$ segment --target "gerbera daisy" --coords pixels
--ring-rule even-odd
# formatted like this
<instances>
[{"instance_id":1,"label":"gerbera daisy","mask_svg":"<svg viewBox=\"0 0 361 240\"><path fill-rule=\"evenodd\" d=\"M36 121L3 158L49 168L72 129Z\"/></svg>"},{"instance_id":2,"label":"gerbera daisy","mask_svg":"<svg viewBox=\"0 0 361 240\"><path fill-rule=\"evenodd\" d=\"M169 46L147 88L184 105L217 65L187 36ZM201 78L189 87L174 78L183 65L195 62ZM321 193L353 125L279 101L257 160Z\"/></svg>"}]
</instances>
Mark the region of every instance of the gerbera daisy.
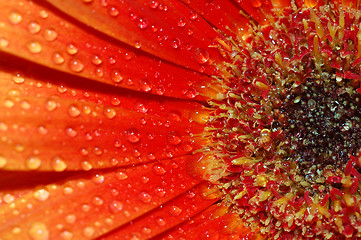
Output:
<instances>
[{"instance_id":1,"label":"gerbera daisy","mask_svg":"<svg viewBox=\"0 0 361 240\"><path fill-rule=\"evenodd\" d=\"M0 239L65 239L361 239L360 155L360 112L361 14L358 1L286 0L255 1L229 0L160 1L72 0L23 1L9 0L0 2L0 174Z\"/></svg>"}]
</instances>

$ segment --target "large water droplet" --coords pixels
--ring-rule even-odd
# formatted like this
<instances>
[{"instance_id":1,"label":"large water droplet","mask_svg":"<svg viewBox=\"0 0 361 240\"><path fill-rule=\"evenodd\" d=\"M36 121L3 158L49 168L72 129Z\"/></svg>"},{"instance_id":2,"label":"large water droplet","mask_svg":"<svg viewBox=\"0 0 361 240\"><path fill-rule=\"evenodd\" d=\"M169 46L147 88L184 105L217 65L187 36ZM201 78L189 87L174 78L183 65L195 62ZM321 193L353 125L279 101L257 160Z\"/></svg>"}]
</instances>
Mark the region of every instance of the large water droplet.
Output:
<instances>
[{"instance_id":1,"label":"large water droplet","mask_svg":"<svg viewBox=\"0 0 361 240\"><path fill-rule=\"evenodd\" d=\"M207 62L209 59L209 54L206 50L198 48L199 49L196 49L195 53L196 59L199 63L203 64Z\"/></svg>"},{"instance_id":2,"label":"large water droplet","mask_svg":"<svg viewBox=\"0 0 361 240\"><path fill-rule=\"evenodd\" d=\"M74 44L70 43L72 44L68 44L66 48L67 53L70 55L75 55L78 51L78 49Z\"/></svg>"},{"instance_id":3,"label":"large water droplet","mask_svg":"<svg viewBox=\"0 0 361 240\"><path fill-rule=\"evenodd\" d=\"M32 34L36 34L40 32L41 28L40 24L34 21L31 21L28 25L28 31Z\"/></svg>"},{"instance_id":4,"label":"large water droplet","mask_svg":"<svg viewBox=\"0 0 361 240\"><path fill-rule=\"evenodd\" d=\"M112 69L111 76L111 80L116 83L120 83L123 79L122 75L121 74L119 69L114 69L113 71Z\"/></svg>"},{"instance_id":5,"label":"large water droplet","mask_svg":"<svg viewBox=\"0 0 361 240\"><path fill-rule=\"evenodd\" d=\"M55 40L56 39L58 35L56 31L52 28L48 28L44 30L43 35L45 39L45 40L50 41L50 42Z\"/></svg>"},{"instance_id":6,"label":"large water droplet","mask_svg":"<svg viewBox=\"0 0 361 240\"><path fill-rule=\"evenodd\" d=\"M9 21L13 24L17 24L21 23L23 19L21 14L16 11L12 11L9 15L8 17Z\"/></svg>"},{"instance_id":7,"label":"large water droplet","mask_svg":"<svg viewBox=\"0 0 361 240\"><path fill-rule=\"evenodd\" d=\"M78 117L80 114L81 113L79 108L75 105L72 104L68 109L68 112L71 117Z\"/></svg>"},{"instance_id":8,"label":"large water droplet","mask_svg":"<svg viewBox=\"0 0 361 240\"><path fill-rule=\"evenodd\" d=\"M58 156L55 156L52 160L51 165L54 170L54 171L59 172L60 172L64 171L67 167L67 165L62 157Z\"/></svg>"},{"instance_id":9,"label":"large water droplet","mask_svg":"<svg viewBox=\"0 0 361 240\"><path fill-rule=\"evenodd\" d=\"M35 170L39 168L41 166L42 162L39 158L35 156L33 156L29 157L26 161L26 164L27 168L31 170Z\"/></svg>"},{"instance_id":10,"label":"large water droplet","mask_svg":"<svg viewBox=\"0 0 361 240\"><path fill-rule=\"evenodd\" d=\"M40 53L42 50L42 46L39 42L35 41L32 41L28 43L27 42L26 46L28 50L32 53Z\"/></svg>"},{"instance_id":11,"label":"large water droplet","mask_svg":"<svg viewBox=\"0 0 361 240\"><path fill-rule=\"evenodd\" d=\"M84 66L82 62L78 59L75 58L75 59L70 60L69 63L69 68L73 71L77 73L81 72L84 68Z\"/></svg>"},{"instance_id":12,"label":"large water droplet","mask_svg":"<svg viewBox=\"0 0 361 240\"><path fill-rule=\"evenodd\" d=\"M119 213L123 208L123 204L120 202L115 200L111 202L109 206L110 211L113 213Z\"/></svg>"},{"instance_id":13,"label":"large water droplet","mask_svg":"<svg viewBox=\"0 0 361 240\"><path fill-rule=\"evenodd\" d=\"M60 65L65 62L63 55L61 53L55 52L54 52L52 56L52 60L54 64L59 65Z\"/></svg>"},{"instance_id":14,"label":"large water droplet","mask_svg":"<svg viewBox=\"0 0 361 240\"><path fill-rule=\"evenodd\" d=\"M109 119L113 119L116 115L116 111L112 108L108 107L106 107L103 112L104 116Z\"/></svg>"},{"instance_id":15,"label":"large water droplet","mask_svg":"<svg viewBox=\"0 0 361 240\"><path fill-rule=\"evenodd\" d=\"M14 83L20 84L24 83L25 80L23 76L19 73L15 74L12 78L12 79Z\"/></svg>"}]
</instances>

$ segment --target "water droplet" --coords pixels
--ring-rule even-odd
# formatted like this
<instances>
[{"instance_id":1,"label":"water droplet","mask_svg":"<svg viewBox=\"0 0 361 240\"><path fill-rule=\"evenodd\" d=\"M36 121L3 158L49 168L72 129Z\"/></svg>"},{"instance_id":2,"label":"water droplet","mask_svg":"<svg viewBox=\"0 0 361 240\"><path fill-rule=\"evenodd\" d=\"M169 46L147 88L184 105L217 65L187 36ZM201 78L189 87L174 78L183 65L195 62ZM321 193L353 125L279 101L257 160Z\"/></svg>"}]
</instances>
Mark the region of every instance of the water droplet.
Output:
<instances>
[{"instance_id":1,"label":"water droplet","mask_svg":"<svg viewBox=\"0 0 361 240\"><path fill-rule=\"evenodd\" d=\"M81 209L83 212L89 212L91 208L92 207L88 204L82 204Z\"/></svg>"},{"instance_id":2,"label":"water droplet","mask_svg":"<svg viewBox=\"0 0 361 240\"><path fill-rule=\"evenodd\" d=\"M111 80L116 83L118 83L122 81L123 79L122 75L121 74L119 69L114 69L113 71L112 69L111 76Z\"/></svg>"},{"instance_id":3,"label":"water droplet","mask_svg":"<svg viewBox=\"0 0 361 240\"><path fill-rule=\"evenodd\" d=\"M102 175L96 174L96 175L92 177L92 181L96 184L100 184L104 183L105 177Z\"/></svg>"},{"instance_id":4,"label":"water droplet","mask_svg":"<svg viewBox=\"0 0 361 240\"><path fill-rule=\"evenodd\" d=\"M111 202L109 206L110 211L113 213L119 213L123 208L123 204L120 202L115 200Z\"/></svg>"},{"instance_id":5,"label":"water droplet","mask_svg":"<svg viewBox=\"0 0 361 240\"><path fill-rule=\"evenodd\" d=\"M109 15L113 17L115 17L119 15L119 11L115 6L114 8L113 6L109 8Z\"/></svg>"},{"instance_id":6,"label":"water droplet","mask_svg":"<svg viewBox=\"0 0 361 240\"><path fill-rule=\"evenodd\" d=\"M69 66L71 70L77 73L81 72L84 68L84 66L82 62L78 59L75 58L75 59L70 60L69 62Z\"/></svg>"},{"instance_id":7,"label":"water droplet","mask_svg":"<svg viewBox=\"0 0 361 240\"><path fill-rule=\"evenodd\" d=\"M36 34L40 32L41 28L40 24L36 23L38 22L32 21L28 24L28 31L32 34Z\"/></svg>"},{"instance_id":8,"label":"water droplet","mask_svg":"<svg viewBox=\"0 0 361 240\"><path fill-rule=\"evenodd\" d=\"M15 11L12 11L9 15L8 17L9 21L13 24L19 24L23 19L22 20L22 15L19 13Z\"/></svg>"},{"instance_id":9,"label":"water droplet","mask_svg":"<svg viewBox=\"0 0 361 240\"><path fill-rule=\"evenodd\" d=\"M150 0L149 7L153 9L154 9L158 7L159 3L156 1L152 0L151 2Z\"/></svg>"},{"instance_id":10,"label":"water droplet","mask_svg":"<svg viewBox=\"0 0 361 240\"><path fill-rule=\"evenodd\" d=\"M159 217L157 218L156 219L156 224L160 226L164 226L166 223L164 219Z\"/></svg>"},{"instance_id":11,"label":"water droplet","mask_svg":"<svg viewBox=\"0 0 361 240\"><path fill-rule=\"evenodd\" d=\"M209 54L206 50L198 48L198 49L195 50L195 54L197 62L201 64L202 64L206 63L209 59Z\"/></svg>"},{"instance_id":12,"label":"water droplet","mask_svg":"<svg viewBox=\"0 0 361 240\"><path fill-rule=\"evenodd\" d=\"M69 195L73 193L74 191L72 187L64 187L63 191L64 195Z\"/></svg>"},{"instance_id":13,"label":"water droplet","mask_svg":"<svg viewBox=\"0 0 361 240\"><path fill-rule=\"evenodd\" d=\"M73 233L70 232L66 230L60 233L60 237L64 240L72 240L73 238Z\"/></svg>"},{"instance_id":14,"label":"water droplet","mask_svg":"<svg viewBox=\"0 0 361 240\"><path fill-rule=\"evenodd\" d=\"M93 55L92 62L94 65L99 65L103 62L102 61L99 56L95 55L94 57Z\"/></svg>"},{"instance_id":15,"label":"water droplet","mask_svg":"<svg viewBox=\"0 0 361 240\"><path fill-rule=\"evenodd\" d=\"M55 52L54 52L52 56L52 60L54 64L59 65L60 65L65 62L64 58L61 53Z\"/></svg>"},{"instance_id":16,"label":"water droplet","mask_svg":"<svg viewBox=\"0 0 361 240\"><path fill-rule=\"evenodd\" d=\"M127 174L121 171L115 173L115 177L119 180L124 180L128 178Z\"/></svg>"},{"instance_id":17,"label":"water droplet","mask_svg":"<svg viewBox=\"0 0 361 240\"><path fill-rule=\"evenodd\" d=\"M70 127L66 128L65 131L66 135L72 138L76 137L78 133L77 132L77 131Z\"/></svg>"},{"instance_id":18,"label":"water droplet","mask_svg":"<svg viewBox=\"0 0 361 240\"><path fill-rule=\"evenodd\" d=\"M88 162L86 161L82 161L81 163L81 167L84 171L88 171L92 169L92 165Z\"/></svg>"},{"instance_id":19,"label":"water droplet","mask_svg":"<svg viewBox=\"0 0 361 240\"><path fill-rule=\"evenodd\" d=\"M19 84L25 83L24 82L25 80L23 76L19 73L18 73L12 77L13 82Z\"/></svg>"},{"instance_id":20,"label":"water droplet","mask_svg":"<svg viewBox=\"0 0 361 240\"><path fill-rule=\"evenodd\" d=\"M136 129L130 129L126 131L127 140L132 143L136 143L139 142L141 137L140 136L140 135Z\"/></svg>"},{"instance_id":21,"label":"water droplet","mask_svg":"<svg viewBox=\"0 0 361 240\"><path fill-rule=\"evenodd\" d=\"M7 163L7 159L4 157L0 155L0 168L1 168L5 167Z\"/></svg>"},{"instance_id":22,"label":"water droplet","mask_svg":"<svg viewBox=\"0 0 361 240\"><path fill-rule=\"evenodd\" d=\"M134 46L136 49L140 49L141 47L141 43L139 42L135 42Z\"/></svg>"},{"instance_id":23,"label":"water droplet","mask_svg":"<svg viewBox=\"0 0 361 240\"><path fill-rule=\"evenodd\" d=\"M8 47L9 43L9 41L8 40L4 38L0 38L0 47L4 48Z\"/></svg>"},{"instance_id":24,"label":"water droplet","mask_svg":"<svg viewBox=\"0 0 361 240\"><path fill-rule=\"evenodd\" d=\"M192 87L190 88L185 91L185 95L189 98L192 99L196 97L197 95L198 94L196 89Z\"/></svg>"},{"instance_id":25,"label":"water droplet","mask_svg":"<svg viewBox=\"0 0 361 240\"><path fill-rule=\"evenodd\" d=\"M56 31L55 30L51 28L48 28L44 30L43 35L45 39L45 40L50 41L50 42L55 40L56 39L58 35Z\"/></svg>"},{"instance_id":26,"label":"water droplet","mask_svg":"<svg viewBox=\"0 0 361 240\"><path fill-rule=\"evenodd\" d=\"M181 120L181 113L178 111L171 111L168 115L169 119L171 120L180 122Z\"/></svg>"},{"instance_id":27,"label":"water droplet","mask_svg":"<svg viewBox=\"0 0 361 240\"><path fill-rule=\"evenodd\" d=\"M74 54L78 53L78 49L75 45L71 43L72 44L68 44L66 48L67 53L70 55L76 55Z\"/></svg>"},{"instance_id":28,"label":"water droplet","mask_svg":"<svg viewBox=\"0 0 361 240\"><path fill-rule=\"evenodd\" d=\"M42 162L38 157L34 156L31 157L30 157L26 160L26 164L27 168L31 170L35 170L39 168L41 166Z\"/></svg>"},{"instance_id":29,"label":"water droplet","mask_svg":"<svg viewBox=\"0 0 361 240\"><path fill-rule=\"evenodd\" d=\"M11 100L9 99L5 99L4 104L5 107L10 108L14 107L15 103Z\"/></svg>"},{"instance_id":30,"label":"water droplet","mask_svg":"<svg viewBox=\"0 0 361 240\"><path fill-rule=\"evenodd\" d=\"M28 233L29 233L29 236L34 240L48 240L49 238L49 232L45 224L40 222L33 222L31 226Z\"/></svg>"},{"instance_id":31,"label":"water droplet","mask_svg":"<svg viewBox=\"0 0 361 240\"><path fill-rule=\"evenodd\" d=\"M42 50L42 46L39 42L35 41L32 41L28 43L27 42L26 46L28 50L32 53L40 53Z\"/></svg>"},{"instance_id":32,"label":"water droplet","mask_svg":"<svg viewBox=\"0 0 361 240\"><path fill-rule=\"evenodd\" d=\"M142 113L146 113L148 111L148 107L146 106L141 102L137 101L135 104L134 109L139 112Z\"/></svg>"},{"instance_id":33,"label":"water droplet","mask_svg":"<svg viewBox=\"0 0 361 240\"><path fill-rule=\"evenodd\" d=\"M51 165L54 171L58 172L62 172L63 171L67 168L67 164L65 163L64 159L59 156L55 156L52 160Z\"/></svg>"},{"instance_id":34,"label":"water droplet","mask_svg":"<svg viewBox=\"0 0 361 240\"><path fill-rule=\"evenodd\" d=\"M178 21L178 24L176 24L180 27L184 27L186 24L185 19L184 18L180 18Z\"/></svg>"},{"instance_id":35,"label":"water droplet","mask_svg":"<svg viewBox=\"0 0 361 240\"><path fill-rule=\"evenodd\" d=\"M155 194L159 197L164 197L166 193L164 189L162 187L159 187L155 188Z\"/></svg>"},{"instance_id":36,"label":"water droplet","mask_svg":"<svg viewBox=\"0 0 361 240\"><path fill-rule=\"evenodd\" d=\"M179 39L177 38L175 38L171 40L171 44L172 48L177 49L180 47L181 43Z\"/></svg>"},{"instance_id":37,"label":"water droplet","mask_svg":"<svg viewBox=\"0 0 361 240\"><path fill-rule=\"evenodd\" d=\"M103 199L98 196L95 196L93 199L92 203L96 206L100 206L103 205L104 202Z\"/></svg>"},{"instance_id":38,"label":"water droplet","mask_svg":"<svg viewBox=\"0 0 361 240\"><path fill-rule=\"evenodd\" d=\"M76 221L76 216L74 214L70 214L65 217L65 222L69 224L74 224Z\"/></svg>"},{"instance_id":39,"label":"water droplet","mask_svg":"<svg viewBox=\"0 0 361 240\"><path fill-rule=\"evenodd\" d=\"M140 79L139 86L140 84L140 89L145 92L149 92L152 88L152 86L151 82L147 79L142 79L141 81Z\"/></svg>"},{"instance_id":40,"label":"water droplet","mask_svg":"<svg viewBox=\"0 0 361 240\"><path fill-rule=\"evenodd\" d=\"M38 200L43 202L47 200L48 199L50 194L47 190L43 189L40 189L36 191L33 194L34 198Z\"/></svg>"},{"instance_id":41,"label":"water droplet","mask_svg":"<svg viewBox=\"0 0 361 240\"><path fill-rule=\"evenodd\" d=\"M83 230L83 235L88 238L92 238L93 234L94 236L95 231L93 227L85 227Z\"/></svg>"},{"instance_id":42,"label":"water droplet","mask_svg":"<svg viewBox=\"0 0 361 240\"><path fill-rule=\"evenodd\" d=\"M148 203L151 202L152 198L150 194L146 192L140 192L138 196L140 201L144 203Z\"/></svg>"},{"instance_id":43,"label":"water droplet","mask_svg":"<svg viewBox=\"0 0 361 240\"><path fill-rule=\"evenodd\" d=\"M159 163L160 164L155 164L153 167L153 172L158 175L162 175L166 174L166 170L164 169L163 165Z\"/></svg>"},{"instance_id":44,"label":"water droplet","mask_svg":"<svg viewBox=\"0 0 361 240\"><path fill-rule=\"evenodd\" d=\"M80 114L81 113L79 109L76 105L71 105L68 110L69 115L72 117L78 117Z\"/></svg>"},{"instance_id":45,"label":"water droplet","mask_svg":"<svg viewBox=\"0 0 361 240\"><path fill-rule=\"evenodd\" d=\"M181 143L181 140L179 136L174 132L170 132L168 135L168 139L167 137L169 143L173 145L177 145Z\"/></svg>"},{"instance_id":46,"label":"water droplet","mask_svg":"<svg viewBox=\"0 0 361 240\"><path fill-rule=\"evenodd\" d=\"M103 77L104 75L104 70L103 72L102 68L98 68L96 69L95 70L95 74L99 77Z\"/></svg>"},{"instance_id":47,"label":"water droplet","mask_svg":"<svg viewBox=\"0 0 361 240\"><path fill-rule=\"evenodd\" d=\"M45 109L49 111L54 111L57 107L57 103L53 100L49 100L47 101L46 101L45 105Z\"/></svg>"},{"instance_id":48,"label":"water droplet","mask_svg":"<svg viewBox=\"0 0 361 240\"><path fill-rule=\"evenodd\" d=\"M116 111L112 108L108 107L104 109L103 113L105 117L109 119L113 119L116 115Z\"/></svg>"},{"instance_id":49,"label":"water droplet","mask_svg":"<svg viewBox=\"0 0 361 240\"><path fill-rule=\"evenodd\" d=\"M111 104L115 106L118 106L121 102L119 98L117 97L112 97L111 100Z\"/></svg>"},{"instance_id":50,"label":"water droplet","mask_svg":"<svg viewBox=\"0 0 361 240\"><path fill-rule=\"evenodd\" d=\"M169 209L169 213L174 216L178 216L182 213L182 209L178 207L173 205L173 207L172 205Z\"/></svg>"},{"instance_id":51,"label":"water droplet","mask_svg":"<svg viewBox=\"0 0 361 240\"><path fill-rule=\"evenodd\" d=\"M42 9L39 13L39 16L44 19L48 18L49 15L47 11L43 10Z\"/></svg>"},{"instance_id":52,"label":"water droplet","mask_svg":"<svg viewBox=\"0 0 361 240\"><path fill-rule=\"evenodd\" d=\"M141 29L145 29L148 25L148 20L145 18L140 17L139 19L138 17L138 27Z\"/></svg>"}]
</instances>

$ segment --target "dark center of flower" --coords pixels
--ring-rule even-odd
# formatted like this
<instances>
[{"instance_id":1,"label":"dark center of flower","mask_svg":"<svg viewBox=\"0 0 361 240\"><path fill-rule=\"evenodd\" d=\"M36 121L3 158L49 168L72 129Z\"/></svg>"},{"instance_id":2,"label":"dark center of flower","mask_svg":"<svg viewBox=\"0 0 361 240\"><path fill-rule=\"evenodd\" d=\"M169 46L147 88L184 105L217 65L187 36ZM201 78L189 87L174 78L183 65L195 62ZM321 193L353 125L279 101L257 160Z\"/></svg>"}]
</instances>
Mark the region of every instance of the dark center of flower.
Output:
<instances>
[{"instance_id":1,"label":"dark center of flower","mask_svg":"<svg viewBox=\"0 0 361 240\"><path fill-rule=\"evenodd\" d=\"M289 142L287 149L290 160L297 162L303 173L307 178L311 178L316 175L316 171L330 165L337 168L344 166L349 160L349 154L353 155L357 155L361 146L361 120L361 104L359 94L354 87L350 86L350 81L342 79L337 80L329 78L328 74L324 74L325 76L315 80L309 79L304 83L295 88L288 91L281 97L282 104L280 108L280 112L285 115L285 122L282 127L286 137Z\"/></svg>"}]
</instances>

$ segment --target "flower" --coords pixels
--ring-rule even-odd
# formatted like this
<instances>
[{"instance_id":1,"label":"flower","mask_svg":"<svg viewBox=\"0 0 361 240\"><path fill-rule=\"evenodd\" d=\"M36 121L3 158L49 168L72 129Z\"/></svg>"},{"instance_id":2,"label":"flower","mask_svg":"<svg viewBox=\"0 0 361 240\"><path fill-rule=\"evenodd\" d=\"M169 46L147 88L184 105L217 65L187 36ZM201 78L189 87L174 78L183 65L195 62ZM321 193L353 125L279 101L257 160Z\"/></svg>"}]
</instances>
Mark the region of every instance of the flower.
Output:
<instances>
[{"instance_id":1,"label":"flower","mask_svg":"<svg viewBox=\"0 0 361 240\"><path fill-rule=\"evenodd\" d=\"M229 1L222 0L172 1L120 1L112 0L54 1L9 0L0 4L0 82L1 86L0 123L0 239L249 239L343 239L360 237L359 151L358 132L360 117L358 113L360 42L358 5L352 1L331 3L313 0ZM335 130L321 132L322 124Z\"/></svg>"}]
</instances>

